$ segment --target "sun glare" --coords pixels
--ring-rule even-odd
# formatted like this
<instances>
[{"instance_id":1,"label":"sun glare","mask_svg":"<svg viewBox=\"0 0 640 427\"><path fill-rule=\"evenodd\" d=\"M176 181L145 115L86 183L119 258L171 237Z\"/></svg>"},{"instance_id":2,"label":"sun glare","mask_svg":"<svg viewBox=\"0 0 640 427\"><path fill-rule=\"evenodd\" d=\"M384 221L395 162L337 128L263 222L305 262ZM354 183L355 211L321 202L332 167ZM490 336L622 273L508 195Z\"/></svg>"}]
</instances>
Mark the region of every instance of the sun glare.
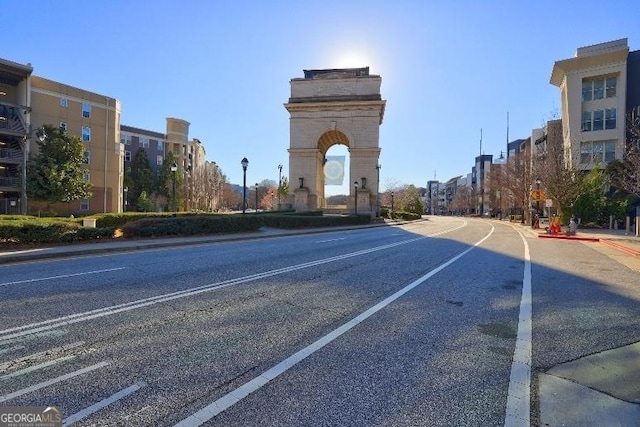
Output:
<instances>
[{"instance_id":1,"label":"sun glare","mask_svg":"<svg viewBox=\"0 0 640 427\"><path fill-rule=\"evenodd\" d=\"M365 67L369 66L371 69L373 66L370 55L365 51L356 49L351 49L349 50L344 50L339 52L333 56L331 63L334 64L333 68L354 68Z\"/></svg>"}]
</instances>

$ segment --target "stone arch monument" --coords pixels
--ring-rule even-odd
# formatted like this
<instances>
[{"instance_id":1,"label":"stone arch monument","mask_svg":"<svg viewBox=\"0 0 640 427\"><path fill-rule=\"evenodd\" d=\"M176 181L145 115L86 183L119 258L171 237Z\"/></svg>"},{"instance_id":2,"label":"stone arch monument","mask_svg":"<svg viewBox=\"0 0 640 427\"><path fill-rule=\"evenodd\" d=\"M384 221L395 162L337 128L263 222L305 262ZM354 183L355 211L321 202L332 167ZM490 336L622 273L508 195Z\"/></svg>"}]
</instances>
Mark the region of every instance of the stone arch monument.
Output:
<instances>
[{"instance_id":1,"label":"stone arch monument","mask_svg":"<svg viewBox=\"0 0 640 427\"><path fill-rule=\"evenodd\" d=\"M304 78L291 79L291 95L285 107L290 114L289 184L291 190L293 207L299 211L322 209L325 205L324 191L326 154L328 149L335 144L348 146L350 164L348 181L350 190L348 209L360 213L375 214L378 200L378 164L380 152L379 141L379 127L382 123L386 102L380 95L381 77L369 74L369 67L360 68L313 70L304 70ZM356 194L354 182L358 182L357 201Z\"/></svg>"}]
</instances>

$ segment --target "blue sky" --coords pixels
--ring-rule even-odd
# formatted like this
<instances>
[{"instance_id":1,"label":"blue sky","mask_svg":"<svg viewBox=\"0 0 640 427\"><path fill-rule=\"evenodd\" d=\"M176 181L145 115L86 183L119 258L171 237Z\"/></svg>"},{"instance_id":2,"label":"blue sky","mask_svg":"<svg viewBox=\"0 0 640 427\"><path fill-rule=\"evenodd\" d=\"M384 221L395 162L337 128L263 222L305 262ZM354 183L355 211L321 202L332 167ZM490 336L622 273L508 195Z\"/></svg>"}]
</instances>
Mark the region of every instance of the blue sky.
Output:
<instances>
[{"instance_id":1,"label":"blue sky","mask_svg":"<svg viewBox=\"0 0 640 427\"><path fill-rule=\"evenodd\" d=\"M507 146L506 115L510 116L509 140L525 137L560 112L559 90L548 82L554 61L572 57L578 47L627 37L631 51L640 49L639 1L536 1L343 1L249 1L185 0L35 1L0 0L3 18L1 57L19 63L31 63L36 75L120 99L123 124L164 133L166 116L190 121L190 136L200 139L206 147L207 159L217 162L232 183L242 183L241 158L248 157L247 183L278 179L278 163L284 163L283 175L288 175L289 115L283 106L290 94L289 79L303 77L303 69L370 66L370 73L382 76L381 94L388 104L380 131L381 190L407 184L423 186L435 176L441 181L469 173L480 148L480 128L483 135L483 153L498 155ZM327 194L346 193L347 188L327 187ZM336 147L327 154L336 156L347 152Z\"/></svg>"}]
</instances>

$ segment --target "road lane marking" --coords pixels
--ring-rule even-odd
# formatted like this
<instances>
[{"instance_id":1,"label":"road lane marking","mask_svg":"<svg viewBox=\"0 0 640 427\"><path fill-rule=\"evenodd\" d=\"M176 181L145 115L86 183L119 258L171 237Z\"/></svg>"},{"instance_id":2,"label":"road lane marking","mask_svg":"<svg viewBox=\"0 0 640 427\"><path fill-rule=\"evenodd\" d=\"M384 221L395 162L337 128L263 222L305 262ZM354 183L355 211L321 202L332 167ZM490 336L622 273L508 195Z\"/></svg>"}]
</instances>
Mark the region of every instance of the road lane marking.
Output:
<instances>
[{"instance_id":1,"label":"road lane marking","mask_svg":"<svg viewBox=\"0 0 640 427\"><path fill-rule=\"evenodd\" d=\"M22 369L6 375L0 376L0 381L19 376L54 365L61 362L72 359L76 357L75 355L70 355L72 356L67 356L56 359L26 368Z\"/></svg>"},{"instance_id":2,"label":"road lane marking","mask_svg":"<svg viewBox=\"0 0 640 427\"><path fill-rule=\"evenodd\" d=\"M36 282L66 278L75 277L84 275L95 274L114 271L121 270L128 268L129 267L118 267L108 269L96 270L85 272L75 273L60 275L38 278L16 281L0 283L0 287L16 284L32 283Z\"/></svg>"},{"instance_id":3,"label":"road lane marking","mask_svg":"<svg viewBox=\"0 0 640 427\"><path fill-rule=\"evenodd\" d=\"M343 237L341 237L343 238L338 238L322 240L317 241L314 243L324 243L338 241L347 239Z\"/></svg>"},{"instance_id":4,"label":"road lane marking","mask_svg":"<svg viewBox=\"0 0 640 427\"><path fill-rule=\"evenodd\" d=\"M518 328L515 347L511 369L506 408L504 427L530 427L530 391L532 348L532 296L531 292L532 270L529 246L524 236L518 231L524 244L524 266L523 283L519 314Z\"/></svg>"},{"instance_id":5,"label":"road lane marking","mask_svg":"<svg viewBox=\"0 0 640 427\"><path fill-rule=\"evenodd\" d=\"M31 386L6 395L0 396L0 403L4 402L23 395L66 380L92 371L103 367L108 365L108 362L101 362L82 369L39 383Z\"/></svg>"},{"instance_id":6,"label":"road lane marking","mask_svg":"<svg viewBox=\"0 0 640 427\"><path fill-rule=\"evenodd\" d=\"M230 392L178 423L173 427L194 427L202 425L247 396L265 385L323 347L350 330L410 291L463 257L481 244L493 234L495 228L491 225L491 231L484 237L469 248L419 278L349 321L345 323L313 343L280 362L271 368L234 390Z\"/></svg>"},{"instance_id":7,"label":"road lane marking","mask_svg":"<svg viewBox=\"0 0 640 427\"><path fill-rule=\"evenodd\" d=\"M62 426L65 427L83 419L95 413L109 405L129 395L146 386L146 383L142 382L137 383L120 391L111 396L100 401L86 408L71 415L63 420Z\"/></svg>"},{"instance_id":8,"label":"road lane marking","mask_svg":"<svg viewBox=\"0 0 640 427\"><path fill-rule=\"evenodd\" d=\"M8 347L9 348L0 349L0 355L13 352L25 348L25 346L19 345L18 346Z\"/></svg>"},{"instance_id":9,"label":"road lane marking","mask_svg":"<svg viewBox=\"0 0 640 427\"><path fill-rule=\"evenodd\" d=\"M36 323L0 330L0 345L14 341L18 338L53 329L89 320L103 317L178 299L197 295L203 293L221 289L303 269L360 256L422 240L451 232L466 226L467 222L463 221L461 225L429 235L408 239L358 251L290 266L215 283L209 284L161 295L101 308L85 312L77 313Z\"/></svg>"}]
</instances>

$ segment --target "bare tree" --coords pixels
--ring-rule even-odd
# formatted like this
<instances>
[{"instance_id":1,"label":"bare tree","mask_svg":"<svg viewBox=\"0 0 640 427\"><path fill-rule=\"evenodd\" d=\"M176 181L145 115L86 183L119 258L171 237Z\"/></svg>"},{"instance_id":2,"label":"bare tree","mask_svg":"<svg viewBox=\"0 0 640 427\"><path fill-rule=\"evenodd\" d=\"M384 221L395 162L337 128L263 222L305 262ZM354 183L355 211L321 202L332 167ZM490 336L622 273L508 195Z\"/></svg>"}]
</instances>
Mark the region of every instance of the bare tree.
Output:
<instances>
[{"instance_id":1,"label":"bare tree","mask_svg":"<svg viewBox=\"0 0 640 427\"><path fill-rule=\"evenodd\" d=\"M640 108L637 108L627 115L627 140L623 159L612 162L607 166L607 171L613 185L618 188L635 196L640 197Z\"/></svg>"},{"instance_id":2,"label":"bare tree","mask_svg":"<svg viewBox=\"0 0 640 427\"><path fill-rule=\"evenodd\" d=\"M558 120L548 122L545 130L544 141L537 141L532 145L540 147L534 156L531 184L536 179L540 179L546 198L552 199L559 213L564 208L572 206L582 191L582 174L571 165L579 164L579 159L572 159L572 153L569 147L564 146L562 134L562 123Z\"/></svg>"}]
</instances>

